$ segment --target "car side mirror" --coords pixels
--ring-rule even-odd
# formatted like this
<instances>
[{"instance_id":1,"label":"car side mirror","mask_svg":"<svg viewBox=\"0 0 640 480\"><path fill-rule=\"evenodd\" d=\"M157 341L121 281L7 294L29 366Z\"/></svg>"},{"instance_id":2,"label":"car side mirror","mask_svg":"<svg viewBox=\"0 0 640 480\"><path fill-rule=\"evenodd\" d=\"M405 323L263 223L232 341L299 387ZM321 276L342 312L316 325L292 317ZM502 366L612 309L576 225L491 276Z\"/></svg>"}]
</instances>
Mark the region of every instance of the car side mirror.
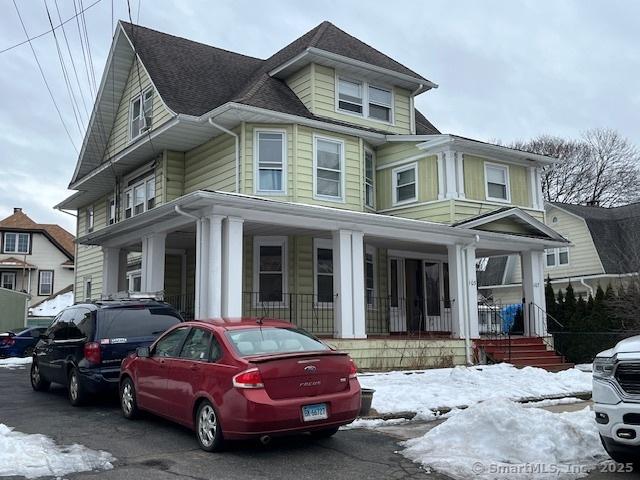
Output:
<instances>
[{"instance_id":1,"label":"car side mirror","mask_svg":"<svg viewBox=\"0 0 640 480\"><path fill-rule=\"evenodd\" d=\"M149 347L138 347L136 350L136 355L141 358L146 358L150 357L150 351Z\"/></svg>"}]
</instances>

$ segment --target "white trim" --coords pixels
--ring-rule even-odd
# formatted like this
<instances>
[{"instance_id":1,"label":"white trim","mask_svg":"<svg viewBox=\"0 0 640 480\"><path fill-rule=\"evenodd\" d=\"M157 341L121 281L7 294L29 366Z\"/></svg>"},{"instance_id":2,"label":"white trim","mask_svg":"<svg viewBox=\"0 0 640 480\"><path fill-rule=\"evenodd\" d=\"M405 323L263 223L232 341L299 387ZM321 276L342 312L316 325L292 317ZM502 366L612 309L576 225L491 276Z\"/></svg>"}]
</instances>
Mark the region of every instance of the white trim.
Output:
<instances>
[{"instance_id":1,"label":"white trim","mask_svg":"<svg viewBox=\"0 0 640 480\"><path fill-rule=\"evenodd\" d=\"M491 162L484 161L484 173L485 195L486 200L492 201L500 203L504 203L511 204L510 176L510 171L508 165L499 164ZM488 179L487 168L491 168L503 170L505 175L505 182L506 198L504 199L497 197L493 197L489 195L489 191L488 186L489 182Z\"/></svg>"},{"instance_id":2,"label":"white trim","mask_svg":"<svg viewBox=\"0 0 640 480\"><path fill-rule=\"evenodd\" d=\"M392 204L395 206L404 205L414 203L418 200L418 191L419 186L418 171L418 163L416 162L402 167L398 167L392 170ZM397 191L398 187L397 180L398 174L413 169L414 171L414 197L406 200L398 201L397 196ZM407 184L402 186L410 185L410 183Z\"/></svg>"},{"instance_id":3,"label":"white trim","mask_svg":"<svg viewBox=\"0 0 640 480\"><path fill-rule=\"evenodd\" d=\"M2 233L3 237L2 246L2 253L7 254L14 254L29 255L31 251L31 233L26 232L8 231ZM15 235L15 250L6 250L6 239L7 235ZM27 247L26 251L19 251L19 240L20 236L27 236Z\"/></svg>"},{"instance_id":4,"label":"white trim","mask_svg":"<svg viewBox=\"0 0 640 480\"><path fill-rule=\"evenodd\" d=\"M313 199L318 200L345 203L346 199L345 184L346 186L345 178L346 174L345 141L338 138L321 135L314 133L313 136L313 169L312 173L313 179ZM317 144L318 140L340 144L340 167L339 171L340 175L340 196L334 196L319 194L317 192L317 171L318 167L317 162ZM324 170L329 170L331 169L326 169L323 167Z\"/></svg>"},{"instance_id":5,"label":"white trim","mask_svg":"<svg viewBox=\"0 0 640 480\"><path fill-rule=\"evenodd\" d=\"M570 250L568 246L564 247L560 247L545 249L544 254L544 266L545 270L566 267L570 265ZM566 252L567 256L567 263L560 263L560 254ZM554 265L548 265L547 258L549 255L553 255L554 261Z\"/></svg>"},{"instance_id":6,"label":"white trim","mask_svg":"<svg viewBox=\"0 0 640 480\"><path fill-rule=\"evenodd\" d=\"M287 183L288 159L288 141L286 129L270 128L254 128L253 149L254 179L254 190L257 194L276 195L287 195L288 187ZM259 168L259 143L258 138L260 133L276 133L282 135L282 152L281 154L282 166L281 170L282 174L281 180L282 188L281 190L264 190L260 189Z\"/></svg>"},{"instance_id":7,"label":"white trim","mask_svg":"<svg viewBox=\"0 0 640 480\"><path fill-rule=\"evenodd\" d=\"M252 300L253 307L265 306L274 307L288 307L288 237L286 236L254 236L253 241L253 291L257 294ZM282 258L282 301L262 302L259 300L260 290L260 246L280 246Z\"/></svg>"},{"instance_id":8,"label":"white trim","mask_svg":"<svg viewBox=\"0 0 640 480\"><path fill-rule=\"evenodd\" d=\"M126 272L127 287L127 291L138 292L142 291L142 273L141 269L137 269ZM140 290L135 290L133 287L135 280L136 276L140 278Z\"/></svg>"},{"instance_id":9,"label":"white trim","mask_svg":"<svg viewBox=\"0 0 640 480\"><path fill-rule=\"evenodd\" d=\"M457 196L461 199L465 199L466 195L465 195L464 172L464 156L463 152L454 152L456 164L455 170L456 174L457 188Z\"/></svg>"},{"instance_id":10,"label":"white trim","mask_svg":"<svg viewBox=\"0 0 640 480\"><path fill-rule=\"evenodd\" d=\"M123 206L123 219L132 218L153 208L157 205L156 198L156 181L155 168L149 175L145 176L139 180L137 182L126 187L122 190ZM142 186L144 192L143 211L136 214L135 209L136 205L135 200L135 189ZM147 184L153 185L154 191L154 197L147 196ZM148 208L148 203L151 198L155 199L153 207ZM131 203L130 207L126 199L128 193L131 199ZM127 218L126 211L130 208L131 210L131 215Z\"/></svg>"},{"instance_id":11,"label":"white trim","mask_svg":"<svg viewBox=\"0 0 640 480\"><path fill-rule=\"evenodd\" d=\"M50 269L48 270L44 269L38 271L38 279L37 292L38 296L51 296L54 292L54 270ZM50 282L42 282L43 274L50 274ZM49 285L49 293L42 293L42 285Z\"/></svg>"},{"instance_id":12,"label":"white trim","mask_svg":"<svg viewBox=\"0 0 640 480\"><path fill-rule=\"evenodd\" d=\"M334 308L334 302L318 302L318 274L317 253L318 249L326 249L332 251L332 273L334 289L335 289L335 256L333 250L333 242L331 239L317 238L313 238L313 287L314 303L317 308ZM323 274L327 276L329 274Z\"/></svg>"},{"instance_id":13,"label":"white trim","mask_svg":"<svg viewBox=\"0 0 640 480\"><path fill-rule=\"evenodd\" d=\"M444 152L437 152L437 166L438 188L438 200L445 200L446 185L445 187L445 165Z\"/></svg>"},{"instance_id":14,"label":"white trim","mask_svg":"<svg viewBox=\"0 0 640 480\"><path fill-rule=\"evenodd\" d=\"M364 190L364 203L365 207L375 210L377 202L376 201L376 156L374 150L364 145L364 159L364 174L363 178ZM372 162L372 176L370 185L372 190L372 205L367 204L366 197L368 184L367 180L366 157L368 152L371 156Z\"/></svg>"},{"instance_id":15,"label":"white trim","mask_svg":"<svg viewBox=\"0 0 640 480\"><path fill-rule=\"evenodd\" d=\"M414 155L392 162L386 163L376 167L376 171L379 171L404 165L418 161L418 160L432 156L432 154L418 154Z\"/></svg>"},{"instance_id":16,"label":"white trim","mask_svg":"<svg viewBox=\"0 0 640 480\"><path fill-rule=\"evenodd\" d=\"M364 287L365 301L367 306L371 307L375 307L375 303L369 303L368 300L367 289L368 291L367 282L367 264L366 255L372 255L373 275L373 283L372 296L373 298L377 297L379 292L378 285L378 280L377 276L378 272L378 261L377 248L372 245L365 245L364 270Z\"/></svg>"},{"instance_id":17,"label":"white trim","mask_svg":"<svg viewBox=\"0 0 640 480\"><path fill-rule=\"evenodd\" d=\"M152 119L151 123L153 124L153 100L156 94L155 89L151 86L149 86L139 91L132 96L129 101L128 124L128 144L133 143L152 129L152 125L146 125L146 119L144 127L140 128L138 134L134 137L132 132L133 124L133 105L136 101L140 101L140 116L144 117L144 100L148 92L152 92L151 101L151 115Z\"/></svg>"},{"instance_id":18,"label":"white trim","mask_svg":"<svg viewBox=\"0 0 640 480\"><path fill-rule=\"evenodd\" d=\"M366 80L353 78L348 75L341 74L338 70L334 70L334 111L339 114L344 114L365 120L371 121L390 126L395 126L395 96L393 87L384 83L374 84ZM361 88L362 112L361 114L351 111L339 108L339 83L340 79L353 84L359 84ZM371 87L390 92L391 100L389 106L370 101L369 96L369 88ZM370 103L379 106L390 109L390 120L386 121L370 116L370 111L369 107Z\"/></svg>"}]
</instances>

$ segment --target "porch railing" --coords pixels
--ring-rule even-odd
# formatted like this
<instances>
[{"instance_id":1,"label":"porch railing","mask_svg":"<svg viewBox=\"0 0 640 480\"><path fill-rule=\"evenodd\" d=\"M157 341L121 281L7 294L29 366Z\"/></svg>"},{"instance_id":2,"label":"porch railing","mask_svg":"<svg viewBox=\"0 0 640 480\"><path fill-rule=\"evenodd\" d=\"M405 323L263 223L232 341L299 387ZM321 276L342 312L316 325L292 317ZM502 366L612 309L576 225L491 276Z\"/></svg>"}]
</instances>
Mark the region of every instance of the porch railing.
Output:
<instances>
[{"instance_id":1,"label":"porch railing","mask_svg":"<svg viewBox=\"0 0 640 480\"><path fill-rule=\"evenodd\" d=\"M435 308L431 311L425 308L424 299L420 298L411 299L390 297L373 297L369 296L365 299L366 321L366 331L368 335L389 335L400 334L418 336L422 334L435 335L450 335L452 326L451 308L445 308L442 302L439 308Z\"/></svg>"},{"instance_id":2,"label":"porch railing","mask_svg":"<svg viewBox=\"0 0 640 480\"><path fill-rule=\"evenodd\" d=\"M182 294L180 295L164 295L164 301L169 304L176 308L181 315L185 320L194 320L195 304L195 294Z\"/></svg>"}]
</instances>

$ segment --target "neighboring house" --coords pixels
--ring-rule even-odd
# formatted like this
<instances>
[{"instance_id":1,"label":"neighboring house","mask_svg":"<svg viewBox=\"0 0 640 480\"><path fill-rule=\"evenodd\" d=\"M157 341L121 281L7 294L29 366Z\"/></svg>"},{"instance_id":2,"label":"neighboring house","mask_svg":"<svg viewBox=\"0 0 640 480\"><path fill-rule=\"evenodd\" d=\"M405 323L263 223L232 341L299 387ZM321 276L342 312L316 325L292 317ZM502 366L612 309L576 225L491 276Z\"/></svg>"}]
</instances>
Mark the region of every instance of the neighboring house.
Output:
<instances>
[{"instance_id":1,"label":"neighboring house","mask_svg":"<svg viewBox=\"0 0 640 480\"><path fill-rule=\"evenodd\" d=\"M478 321L476 258L507 254L520 254L525 280L523 297L544 310L543 258L545 249L566 247L567 241L544 223L540 171L552 158L439 132L414 106L414 99L437 85L326 21L265 60L242 55L120 21L117 28L90 123L69 188L77 191L56 207L78 211L78 253L75 288L76 299L97 298L124 290L161 291L190 317L269 315L287 319L317 334L353 338L409 332L442 333L457 338L477 338L483 331ZM544 323L541 319L528 334L544 334ZM132 270L135 255L141 260L139 274Z\"/></svg>"},{"instance_id":2,"label":"neighboring house","mask_svg":"<svg viewBox=\"0 0 640 480\"><path fill-rule=\"evenodd\" d=\"M640 203L609 208L551 202L545 204L547 224L570 241L572 245L546 249L544 276L550 280L555 291L564 290L570 282L576 294L586 298L589 294L594 295L598 285L605 289L610 283L614 288L626 284L631 277L637 276L640 269ZM498 303L507 304L522 302L522 295L520 285L522 276L517 258L502 256L487 259L479 263L478 279L480 293Z\"/></svg>"},{"instance_id":3,"label":"neighboring house","mask_svg":"<svg viewBox=\"0 0 640 480\"><path fill-rule=\"evenodd\" d=\"M74 278L75 237L57 224L38 224L24 213L21 208L14 208L14 213L0 221L1 246L0 251L0 287L26 293L31 296L29 306L34 305L73 284Z\"/></svg>"}]
</instances>

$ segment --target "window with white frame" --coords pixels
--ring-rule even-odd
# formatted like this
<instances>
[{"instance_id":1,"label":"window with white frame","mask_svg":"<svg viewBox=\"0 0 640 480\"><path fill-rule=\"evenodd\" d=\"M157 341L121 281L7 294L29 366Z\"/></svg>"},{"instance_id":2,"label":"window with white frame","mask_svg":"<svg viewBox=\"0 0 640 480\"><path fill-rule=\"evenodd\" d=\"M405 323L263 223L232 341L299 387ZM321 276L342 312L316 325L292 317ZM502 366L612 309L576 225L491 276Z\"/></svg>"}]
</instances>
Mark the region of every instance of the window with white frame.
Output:
<instances>
[{"instance_id":1,"label":"window with white frame","mask_svg":"<svg viewBox=\"0 0 640 480\"><path fill-rule=\"evenodd\" d=\"M130 136L132 140L136 138L150 129L152 124L153 106L153 89L147 89L147 90L133 98L131 101L130 110Z\"/></svg>"},{"instance_id":2,"label":"window with white frame","mask_svg":"<svg viewBox=\"0 0 640 480\"><path fill-rule=\"evenodd\" d=\"M286 133L282 131L269 131L259 130L255 132L255 148L256 178L256 191L260 192L275 193L284 193L286 189Z\"/></svg>"},{"instance_id":3,"label":"window with white frame","mask_svg":"<svg viewBox=\"0 0 640 480\"><path fill-rule=\"evenodd\" d=\"M343 200L344 167L344 142L322 137L314 137L314 172L315 196L325 199L336 200Z\"/></svg>"},{"instance_id":4,"label":"window with white frame","mask_svg":"<svg viewBox=\"0 0 640 480\"><path fill-rule=\"evenodd\" d=\"M86 232L92 232L94 228L94 206L90 206L86 208L85 217L85 222Z\"/></svg>"},{"instance_id":5,"label":"window with white frame","mask_svg":"<svg viewBox=\"0 0 640 480\"><path fill-rule=\"evenodd\" d=\"M124 192L125 214L125 218L129 218L133 216L138 215L154 207L155 205L155 177L152 173L152 175L131 184Z\"/></svg>"},{"instance_id":6,"label":"window with white frame","mask_svg":"<svg viewBox=\"0 0 640 480\"><path fill-rule=\"evenodd\" d=\"M114 197L110 197L107 201L106 209L107 217L107 225L111 225L115 223L116 221L116 202Z\"/></svg>"},{"instance_id":7,"label":"window with white frame","mask_svg":"<svg viewBox=\"0 0 640 480\"><path fill-rule=\"evenodd\" d=\"M16 286L16 272L2 272L0 275L0 286L6 289L15 290Z\"/></svg>"},{"instance_id":8,"label":"window with white frame","mask_svg":"<svg viewBox=\"0 0 640 480\"><path fill-rule=\"evenodd\" d=\"M133 292L141 292L142 288L141 286L142 282L141 274L141 270L137 269L139 270L134 270L127 272L127 281L128 291Z\"/></svg>"},{"instance_id":9,"label":"window with white frame","mask_svg":"<svg viewBox=\"0 0 640 480\"><path fill-rule=\"evenodd\" d=\"M29 233L5 232L3 235L3 253L12 253L29 254L30 250L30 244L31 236Z\"/></svg>"},{"instance_id":10,"label":"window with white frame","mask_svg":"<svg viewBox=\"0 0 640 480\"><path fill-rule=\"evenodd\" d=\"M367 246L365 250L365 279L366 299L367 305L371 306L374 305L376 293L376 261L375 263L376 255L375 247Z\"/></svg>"},{"instance_id":11,"label":"window with white frame","mask_svg":"<svg viewBox=\"0 0 640 480\"><path fill-rule=\"evenodd\" d=\"M334 296L333 287L334 283L333 273L334 269L333 264L333 260L332 241L323 239L314 239L314 287L316 299L318 305L325 305L332 304Z\"/></svg>"},{"instance_id":12,"label":"window with white frame","mask_svg":"<svg viewBox=\"0 0 640 480\"><path fill-rule=\"evenodd\" d=\"M342 112L360 116L386 123L392 123L393 119L393 94L391 89L361 81L338 76L336 81L337 89L336 110Z\"/></svg>"},{"instance_id":13,"label":"window with white frame","mask_svg":"<svg viewBox=\"0 0 640 480\"><path fill-rule=\"evenodd\" d=\"M84 280L84 286L85 300L90 301L88 300L92 300L92 278L90 277L85 277Z\"/></svg>"},{"instance_id":14,"label":"window with white frame","mask_svg":"<svg viewBox=\"0 0 640 480\"><path fill-rule=\"evenodd\" d=\"M551 268L558 266L564 266L569 264L569 251L568 247L557 248L549 249L545 250L546 263L546 267Z\"/></svg>"},{"instance_id":15,"label":"window with white frame","mask_svg":"<svg viewBox=\"0 0 640 480\"><path fill-rule=\"evenodd\" d=\"M509 173L508 167L494 164L485 163L486 196L487 200L506 202L510 202Z\"/></svg>"},{"instance_id":16,"label":"window with white frame","mask_svg":"<svg viewBox=\"0 0 640 480\"><path fill-rule=\"evenodd\" d=\"M287 282L287 241L286 237L254 237L254 289L256 293L256 303L266 303L270 302L281 303L286 302Z\"/></svg>"},{"instance_id":17,"label":"window with white frame","mask_svg":"<svg viewBox=\"0 0 640 480\"><path fill-rule=\"evenodd\" d=\"M413 202L417 200L417 186L418 168L417 163L405 166L399 167L392 170L393 188L393 201L394 205L398 205Z\"/></svg>"},{"instance_id":18,"label":"window with white frame","mask_svg":"<svg viewBox=\"0 0 640 480\"><path fill-rule=\"evenodd\" d=\"M374 177L375 173L373 152L369 150L365 149L365 179L364 183L365 199L365 205L371 208L375 208L375 192L374 185L375 179Z\"/></svg>"},{"instance_id":19,"label":"window with white frame","mask_svg":"<svg viewBox=\"0 0 640 480\"><path fill-rule=\"evenodd\" d=\"M38 296L50 296L53 292L53 282L54 272L50 270L40 270L38 277Z\"/></svg>"}]
</instances>

